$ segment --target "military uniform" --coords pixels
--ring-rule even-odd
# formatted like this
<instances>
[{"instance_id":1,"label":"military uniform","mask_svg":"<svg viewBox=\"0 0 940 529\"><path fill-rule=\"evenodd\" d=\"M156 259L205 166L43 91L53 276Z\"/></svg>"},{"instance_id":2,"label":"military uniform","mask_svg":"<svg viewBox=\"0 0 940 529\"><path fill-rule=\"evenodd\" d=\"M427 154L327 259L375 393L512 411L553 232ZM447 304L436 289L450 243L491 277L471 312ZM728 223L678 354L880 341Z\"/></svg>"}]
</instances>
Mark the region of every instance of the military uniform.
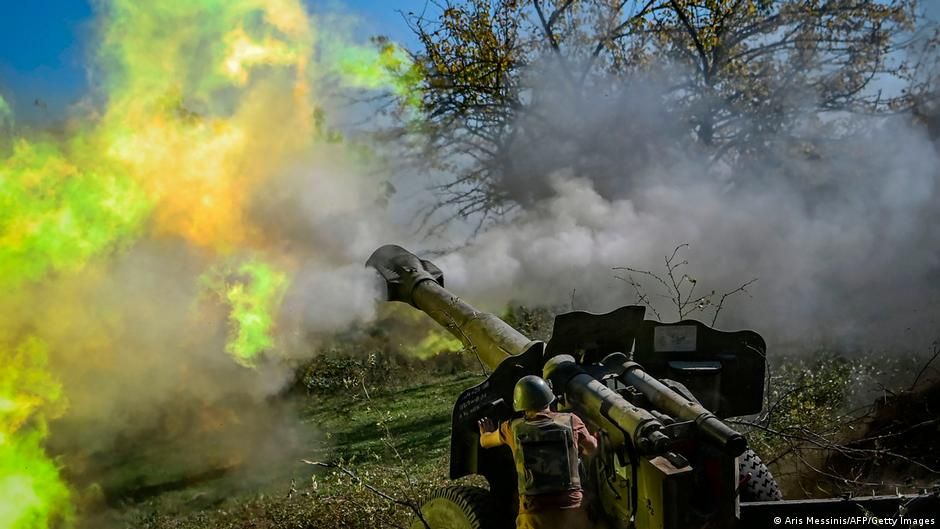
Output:
<instances>
[{"instance_id":1,"label":"military uniform","mask_svg":"<svg viewBox=\"0 0 940 529\"><path fill-rule=\"evenodd\" d=\"M578 454L587 442L592 446L594 439L580 419L574 414L553 412L545 410L531 416L502 422L499 426L499 441L512 449L518 475L519 513L516 521L518 529L586 529L591 525L582 506L582 493L578 468Z\"/></svg>"}]
</instances>

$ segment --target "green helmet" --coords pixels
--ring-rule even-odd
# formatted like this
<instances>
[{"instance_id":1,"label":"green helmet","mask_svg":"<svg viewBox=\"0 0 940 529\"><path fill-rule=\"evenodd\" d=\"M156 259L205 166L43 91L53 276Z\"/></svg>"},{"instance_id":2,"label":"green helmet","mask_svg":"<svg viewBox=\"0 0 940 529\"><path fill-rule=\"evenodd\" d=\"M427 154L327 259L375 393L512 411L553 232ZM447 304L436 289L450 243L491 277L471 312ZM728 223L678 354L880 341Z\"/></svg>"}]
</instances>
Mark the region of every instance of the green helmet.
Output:
<instances>
[{"instance_id":1,"label":"green helmet","mask_svg":"<svg viewBox=\"0 0 940 529\"><path fill-rule=\"evenodd\" d=\"M540 377L535 375L528 375L519 380L514 387L513 398L513 407L515 411L535 411L542 410L554 401L555 397L550 387L546 381Z\"/></svg>"}]
</instances>

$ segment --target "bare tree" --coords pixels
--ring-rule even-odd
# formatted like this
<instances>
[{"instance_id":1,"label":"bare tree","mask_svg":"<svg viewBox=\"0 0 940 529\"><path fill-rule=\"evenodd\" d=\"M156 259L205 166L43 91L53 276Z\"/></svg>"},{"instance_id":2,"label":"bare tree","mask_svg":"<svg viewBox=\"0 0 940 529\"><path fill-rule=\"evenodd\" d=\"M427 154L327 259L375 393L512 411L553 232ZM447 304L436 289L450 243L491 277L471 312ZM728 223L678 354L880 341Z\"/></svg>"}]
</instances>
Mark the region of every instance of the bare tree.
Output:
<instances>
[{"instance_id":1,"label":"bare tree","mask_svg":"<svg viewBox=\"0 0 940 529\"><path fill-rule=\"evenodd\" d=\"M520 152L535 144L544 152L563 151L566 142L580 142L573 150L585 154L570 164L590 175L595 138L579 138L571 119L553 119L538 102L547 89L569 95L560 99L573 105L586 96L620 89L626 80L655 72L666 72L659 101L685 128L674 138L680 148L698 148L714 161L743 165L774 152L811 153L820 135L840 136L849 130L834 117L853 112L881 114L906 111L931 88L923 73L925 61L935 55L937 37L917 16L917 0L532 0L430 0L426 11L406 17L421 45L413 52L425 79L421 105L425 119L411 130L425 139L420 155L426 166L455 176L437 188L441 205L457 216L488 220L538 197L546 175L520 162ZM527 75L538 60L556 73L548 80ZM657 148L631 136L632 156L641 156L644 149ZM907 89L890 94L878 89L889 81ZM826 126L805 127L813 120ZM769 149L773 142L785 145Z\"/></svg>"},{"instance_id":2,"label":"bare tree","mask_svg":"<svg viewBox=\"0 0 940 529\"><path fill-rule=\"evenodd\" d=\"M703 294L699 288L698 281L683 270L690 263L685 259L679 260L679 251L688 248L689 244L682 244L675 247L671 255L664 256L665 273L661 275L651 271L627 267L615 267L614 270L628 273L614 276L629 284L636 295L636 302L648 307L658 320L662 321L662 314L657 310L654 298L665 299L674 308L678 321L684 320L697 313L704 314L711 310L712 316L710 325L714 326L728 298L740 293L748 294L747 288L756 282L757 278L751 279L726 292L710 291ZM651 294L647 286L635 278L633 274L652 280L658 291Z\"/></svg>"}]
</instances>

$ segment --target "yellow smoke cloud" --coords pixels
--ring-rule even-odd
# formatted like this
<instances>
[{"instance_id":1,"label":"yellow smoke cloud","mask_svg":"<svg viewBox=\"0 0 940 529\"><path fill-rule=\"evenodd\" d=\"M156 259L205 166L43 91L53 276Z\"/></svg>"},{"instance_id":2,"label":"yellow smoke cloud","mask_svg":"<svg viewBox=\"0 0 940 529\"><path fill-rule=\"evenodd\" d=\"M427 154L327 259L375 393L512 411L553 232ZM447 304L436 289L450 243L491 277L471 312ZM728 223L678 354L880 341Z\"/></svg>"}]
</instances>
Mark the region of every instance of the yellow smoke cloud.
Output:
<instances>
[{"instance_id":1,"label":"yellow smoke cloud","mask_svg":"<svg viewBox=\"0 0 940 529\"><path fill-rule=\"evenodd\" d=\"M301 159L311 163L311 149L320 137L317 81L328 75L339 76L343 87L368 89L385 88L401 96L413 96L417 82L407 57L395 46L353 46L323 37L299 0L193 0L185 2L140 2L136 0L97 1L100 37L94 64L97 104L93 115L78 116L62 137L17 139L0 162L0 288L6 295L0 320L0 528L33 529L70 525L74 511L57 462L43 452L49 422L62 416L68 401L79 416L108 417L105 409L95 416L86 408L104 405L98 395L77 394L66 399L68 388L91 388L94 380L111 380L130 406L146 397L139 382L178 379L208 380L216 374L194 372L200 362L166 363L180 360L180 352L202 354L210 340L195 337L206 328L184 317L198 295L198 276L205 272L203 286L215 293L230 324L227 344L213 353L228 353L242 365L253 366L258 355L277 348L275 319L291 272L267 263L291 263L251 218L253 199ZM136 265L128 250L169 241L185 245L187 258L160 256ZM254 255L254 259L220 268L235 272L221 279L214 261L237 262L237 255ZM13 122L9 106L0 98L0 126ZM327 39L333 53L316 53Z\"/></svg>"},{"instance_id":2,"label":"yellow smoke cloud","mask_svg":"<svg viewBox=\"0 0 940 529\"><path fill-rule=\"evenodd\" d=\"M155 203L154 229L160 234L182 236L196 244L225 252L241 246L260 244L258 235L246 218L246 208L255 191L298 152L311 146L312 91L307 69L314 46L312 24L299 3L281 0L200 1L153 4L118 0L105 11L102 58L109 67L106 77L109 104L101 122L102 133L111 139L109 155L128 164L133 175Z\"/></svg>"}]
</instances>

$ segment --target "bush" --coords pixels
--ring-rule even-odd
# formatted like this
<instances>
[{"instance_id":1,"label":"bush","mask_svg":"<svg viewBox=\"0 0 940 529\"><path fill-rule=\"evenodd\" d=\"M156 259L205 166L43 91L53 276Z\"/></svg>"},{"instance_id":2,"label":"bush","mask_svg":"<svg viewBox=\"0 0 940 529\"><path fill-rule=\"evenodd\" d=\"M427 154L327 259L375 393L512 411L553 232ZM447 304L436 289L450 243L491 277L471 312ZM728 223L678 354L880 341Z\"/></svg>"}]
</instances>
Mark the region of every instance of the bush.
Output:
<instances>
[{"instance_id":1,"label":"bush","mask_svg":"<svg viewBox=\"0 0 940 529\"><path fill-rule=\"evenodd\" d=\"M295 389L300 389L310 394L323 394L341 391L354 391L394 388L442 376L480 370L478 361L466 352L443 352L424 359L419 359L398 352L385 350L376 350L361 354L343 352L327 351L298 366L295 372Z\"/></svg>"},{"instance_id":2,"label":"bush","mask_svg":"<svg viewBox=\"0 0 940 529\"><path fill-rule=\"evenodd\" d=\"M763 413L756 418L730 421L747 433L750 445L771 468L788 497L820 497L835 496L845 492L871 491L874 483L883 483L882 493L894 492L891 483L878 473L887 468L870 467L870 475L848 474L830 464L832 455L838 454L854 458L872 459L878 451L860 450L856 445L865 435L863 426L876 409L875 405L898 393L903 394L923 360L915 356L902 356L870 353L838 354L829 352L813 355L781 355L771 360L767 398Z\"/></svg>"}]
</instances>

